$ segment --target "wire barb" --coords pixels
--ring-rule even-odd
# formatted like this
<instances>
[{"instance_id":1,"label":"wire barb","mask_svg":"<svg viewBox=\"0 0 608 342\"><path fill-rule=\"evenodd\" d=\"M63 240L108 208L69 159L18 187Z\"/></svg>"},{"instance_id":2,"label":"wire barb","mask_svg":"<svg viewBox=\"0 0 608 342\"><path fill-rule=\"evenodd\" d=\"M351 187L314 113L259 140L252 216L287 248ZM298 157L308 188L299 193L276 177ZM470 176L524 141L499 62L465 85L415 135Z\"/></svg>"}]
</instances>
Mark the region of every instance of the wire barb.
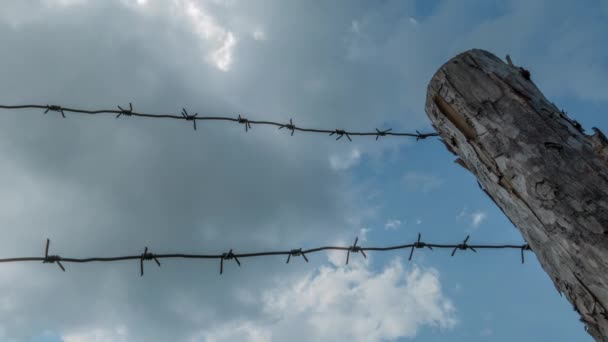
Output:
<instances>
[{"instance_id":1,"label":"wire barb","mask_svg":"<svg viewBox=\"0 0 608 342\"><path fill-rule=\"evenodd\" d=\"M308 264L309 261L305 254L302 250L302 248L298 248L300 249L293 249L289 252L286 263L288 264L290 260L291 256L302 256Z\"/></svg>"},{"instance_id":2,"label":"wire barb","mask_svg":"<svg viewBox=\"0 0 608 342\"><path fill-rule=\"evenodd\" d=\"M425 243L420 241L421 239L421 235L422 234L418 233L418 237L416 242L412 245L408 261L411 261L413 254L415 248L422 248L426 247L432 250L432 247L429 245Z\"/></svg>"},{"instance_id":3,"label":"wire barb","mask_svg":"<svg viewBox=\"0 0 608 342\"><path fill-rule=\"evenodd\" d=\"M387 133L391 131L392 131L392 129L382 130L384 131L379 130L376 128L375 130L377 131L376 140L375 138L376 142L380 136L386 136Z\"/></svg>"},{"instance_id":4,"label":"wire barb","mask_svg":"<svg viewBox=\"0 0 608 342\"><path fill-rule=\"evenodd\" d=\"M144 260L154 260L158 266L159 268L161 265L159 261L155 255L151 253L148 253L148 247L146 246L142 255L141 253L140 264L140 276L144 276Z\"/></svg>"},{"instance_id":5,"label":"wire barb","mask_svg":"<svg viewBox=\"0 0 608 342\"><path fill-rule=\"evenodd\" d=\"M286 129L291 130L291 136L293 136L296 128L297 128L293 123L291 118L290 117L290 122L291 123L282 125L277 129L288 128Z\"/></svg>"},{"instance_id":6,"label":"wire barb","mask_svg":"<svg viewBox=\"0 0 608 342\"><path fill-rule=\"evenodd\" d=\"M346 265L348 265L349 261L350 253L352 252L354 253L361 252L365 259L367 257L362 247L358 246L357 247L358 238L357 236L352 247L351 245L347 252Z\"/></svg>"},{"instance_id":7,"label":"wire barb","mask_svg":"<svg viewBox=\"0 0 608 342\"><path fill-rule=\"evenodd\" d=\"M331 133L328 135L333 136L335 133L337 136L336 140L338 140L344 136L345 136L349 139L348 140L352 142L352 140L349 135L349 133L344 130L338 129L334 129L336 130Z\"/></svg>"},{"instance_id":8,"label":"wire barb","mask_svg":"<svg viewBox=\"0 0 608 342\"><path fill-rule=\"evenodd\" d=\"M531 247L528 245L530 244L526 244L521 247L521 260L523 265L525 261L524 258L524 251L527 250L531 251Z\"/></svg>"},{"instance_id":9,"label":"wire barb","mask_svg":"<svg viewBox=\"0 0 608 342\"><path fill-rule=\"evenodd\" d=\"M242 118L240 114L237 119L238 123L246 125L245 126L245 131L248 132L248 129L251 129L251 124L249 120L245 118Z\"/></svg>"},{"instance_id":10,"label":"wire barb","mask_svg":"<svg viewBox=\"0 0 608 342\"><path fill-rule=\"evenodd\" d=\"M123 108L119 105L117 106L120 112L120 113L117 114L116 118L118 118L122 115L131 116L133 111L133 107L131 101L129 104L129 109L125 109Z\"/></svg>"},{"instance_id":11,"label":"wire barb","mask_svg":"<svg viewBox=\"0 0 608 342\"><path fill-rule=\"evenodd\" d=\"M61 263L61 257L58 255L50 255L48 254L50 242L51 241L47 238L46 242L45 255L43 261L43 263L57 263L61 270L65 272L65 269Z\"/></svg>"},{"instance_id":12,"label":"wire barb","mask_svg":"<svg viewBox=\"0 0 608 342\"><path fill-rule=\"evenodd\" d=\"M433 133L420 133L417 129L416 131L416 141L423 140L429 137L433 136L437 136L437 134Z\"/></svg>"},{"instance_id":13,"label":"wire barb","mask_svg":"<svg viewBox=\"0 0 608 342\"><path fill-rule=\"evenodd\" d=\"M196 122L196 118L198 114L199 113L192 114L194 115L189 115L185 108L182 108L182 112L181 113L183 117L186 121L192 121L193 123L193 127L196 132L197 129Z\"/></svg>"},{"instance_id":14,"label":"wire barb","mask_svg":"<svg viewBox=\"0 0 608 342\"><path fill-rule=\"evenodd\" d=\"M234 259L240 268L241 264L236 255L234 254L232 249L229 249L231 250L227 253L223 253L221 257L220 266L220 275L223 274L223 268L224 260L229 260Z\"/></svg>"},{"instance_id":15,"label":"wire barb","mask_svg":"<svg viewBox=\"0 0 608 342\"><path fill-rule=\"evenodd\" d=\"M455 247L451 255L452 256L454 256L456 251L459 249L464 250L470 249L474 252L476 252L476 250L472 247L467 244L467 240L468 241L470 236L467 235L467 236L463 242Z\"/></svg>"},{"instance_id":16,"label":"wire barb","mask_svg":"<svg viewBox=\"0 0 608 342\"><path fill-rule=\"evenodd\" d=\"M62 107L58 105L47 105L44 114L46 114L50 111L53 111L60 112L63 118L65 119L66 117L64 111Z\"/></svg>"}]
</instances>

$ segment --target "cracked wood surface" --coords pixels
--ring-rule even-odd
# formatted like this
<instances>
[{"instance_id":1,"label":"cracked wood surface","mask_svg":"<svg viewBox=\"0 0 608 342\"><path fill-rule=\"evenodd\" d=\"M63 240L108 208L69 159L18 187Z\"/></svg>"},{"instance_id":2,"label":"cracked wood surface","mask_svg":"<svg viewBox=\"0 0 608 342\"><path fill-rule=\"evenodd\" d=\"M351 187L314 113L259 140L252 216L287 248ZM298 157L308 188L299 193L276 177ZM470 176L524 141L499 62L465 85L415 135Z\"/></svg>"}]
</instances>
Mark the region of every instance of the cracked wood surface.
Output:
<instances>
[{"instance_id":1,"label":"cracked wood surface","mask_svg":"<svg viewBox=\"0 0 608 342\"><path fill-rule=\"evenodd\" d=\"M571 119L546 98L530 79L530 73L524 69L503 61L487 51L475 49L458 55L442 66L431 79L427 89L426 112L448 149L458 156L457 163L474 174L483 190L505 214L520 232L559 291L573 304L588 332L597 341L608 342L608 139L595 127L593 135L586 135L579 123Z\"/></svg>"}]
</instances>

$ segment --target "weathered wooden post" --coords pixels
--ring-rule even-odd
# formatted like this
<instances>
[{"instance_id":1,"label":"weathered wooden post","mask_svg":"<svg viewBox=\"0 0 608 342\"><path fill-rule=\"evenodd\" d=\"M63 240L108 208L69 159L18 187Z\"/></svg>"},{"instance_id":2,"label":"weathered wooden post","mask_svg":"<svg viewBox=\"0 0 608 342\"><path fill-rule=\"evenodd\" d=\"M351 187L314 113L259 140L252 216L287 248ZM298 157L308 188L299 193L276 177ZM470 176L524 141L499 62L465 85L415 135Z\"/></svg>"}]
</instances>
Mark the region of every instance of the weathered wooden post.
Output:
<instances>
[{"instance_id":1,"label":"weathered wooden post","mask_svg":"<svg viewBox=\"0 0 608 342\"><path fill-rule=\"evenodd\" d=\"M560 293L565 294L585 323L587 331L598 341L608 342L608 141L598 129L594 128L595 134L587 136L580 125L549 101L533 83L527 70L513 65L507 55L508 64L487 51L475 49L458 55L442 66L433 77L428 86L426 102L426 112L449 150L458 156L456 162L474 174L480 186L501 209L521 233Z\"/></svg>"}]
</instances>

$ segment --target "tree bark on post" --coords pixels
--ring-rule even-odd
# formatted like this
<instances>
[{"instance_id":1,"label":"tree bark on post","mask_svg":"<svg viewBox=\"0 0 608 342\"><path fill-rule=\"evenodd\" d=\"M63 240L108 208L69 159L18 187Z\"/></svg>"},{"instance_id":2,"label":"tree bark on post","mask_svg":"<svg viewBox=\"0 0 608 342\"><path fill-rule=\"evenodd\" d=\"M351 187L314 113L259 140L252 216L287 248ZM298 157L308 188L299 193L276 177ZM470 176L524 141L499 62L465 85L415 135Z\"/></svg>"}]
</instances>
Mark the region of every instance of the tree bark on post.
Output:
<instances>
[{"instance_id":1,"label":"tree bark on post","mask_svg":"<svg viewBox=\"0 0 608 342\"><path fill-rule=\"evenodd\" d=\"M586 135L580 125L549 101L545 97L532 81L528 71L513 64L507 55L508 64L487 51L475 49L458 55L442 66L432 78L427 90L426 112L448 149L459 157L456 162L474 174L480 186L506 215L521 233L560 293L565 295L580 315L587 331L597 341L608 342L608 141L598 129L593 128L595 135Z\"/></svg>"}]
</instances>

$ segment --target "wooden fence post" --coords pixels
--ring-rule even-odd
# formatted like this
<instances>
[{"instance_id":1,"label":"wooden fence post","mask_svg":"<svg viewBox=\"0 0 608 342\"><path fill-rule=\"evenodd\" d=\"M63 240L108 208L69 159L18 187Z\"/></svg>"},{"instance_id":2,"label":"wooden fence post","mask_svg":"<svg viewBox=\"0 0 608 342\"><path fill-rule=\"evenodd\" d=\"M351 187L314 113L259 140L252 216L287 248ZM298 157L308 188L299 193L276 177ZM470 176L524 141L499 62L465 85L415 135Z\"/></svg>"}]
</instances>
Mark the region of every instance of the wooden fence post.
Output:
<instances>
[{"instance_id":1,"label":"wooden fence post","mask_svg":"<svg viewBox=\"0 0 608 342\"><path fill-rule=\"evenodd\" d=\"M504 213L521 233L560 293L565 295L579 314L589 333L597 341L608 342L608 142L603 134L595 127L593 136L585 134L581 126L546 98L531 80L530 72L513 64L507 55L507 63L487 51L475 49L458 55L442 66L435 74L428 85L425 111L448 149L459 157L456 162L471 172L477 179L480 186Z\"/></svg>"}]
</instances>

